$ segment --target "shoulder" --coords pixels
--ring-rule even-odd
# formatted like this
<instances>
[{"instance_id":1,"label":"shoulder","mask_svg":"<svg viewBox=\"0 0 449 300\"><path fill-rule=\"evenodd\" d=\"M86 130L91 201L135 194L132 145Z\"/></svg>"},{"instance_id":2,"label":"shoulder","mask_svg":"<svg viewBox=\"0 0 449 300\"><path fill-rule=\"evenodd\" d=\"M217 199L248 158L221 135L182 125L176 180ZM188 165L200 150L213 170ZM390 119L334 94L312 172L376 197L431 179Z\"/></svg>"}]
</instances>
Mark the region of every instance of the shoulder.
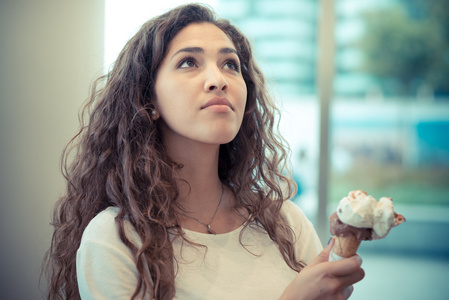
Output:
<instances>
[{"instance_id":1,"label":"shoulder","mask_svg":"<svg viewBox=\"0 0 449 300\"><path fill-rule=\"evenodd\" d=\"M289 200L288 200L283 203L281 210L281 215L284 220L290 227L293 231L295 236L295 248L296 254L299 259L307 264L308 263L315 258L322 249L322 245L320 241L313 225L300 208L296 204Z\"/></svg>"},{"instance_id":2,"label":"shoulder","mask_svg":"<svg viewBox=\"0 0 449 300\"><path fill-rule=\"evenodd\" d=\"M91 220L85 229L83 235L83 241L90 240L94 240L99 241L104 240L108 240L108 237L118 235L115 219L119 212L119 208L115 207L109 207L102 211L96 216Z\"/></svg>"},{"instance_id":3,"label":"shoulder","mask_svg":"<svg viewBox=\"0 0 449 300\"><path fill-rule=\"evenodd\" d=\"M120 240L116 223L115 224L115 219L118 215L119 209L118 207L108 207L97 215L92 219L84 230L82 239L81 240L81 246L92 241L96 243L100 243L113 244L118 243Z\"/></svg>"},{"instance_id":4,"label":"shoulder","mask_svg":"<svg viewBox=\"0 0 449 300\"><path fill-rule=\"evenodd\" d=\"M128 249L122 241L119 234L118 226L115 220L119 212L119 208L111 206L102 211L92 219L84 230L81 240L80 249L93 244L98 245L102 245L102 247L109 247ZM127 238L139 248L141 245L141 239L130 222L126 221L123 224L125 232Z\"/></svg>"},{"instance_id":5,"label":"shoulder","mask_svg":"<svg viewBox=\"0 0 449 300\"><path fill-rule=\"evenodd\" d=\"M293 226L300 226L305 223L310 223L310 222L305 215L299 206L294 203L290 200L286 200L283 204L281 210L281 215L288 225Z\"/></svg>"},{"instance_id":6,"label":"shoulder","mask_svg":"<svg viewBox=\"0 0 449 300\"><path fill-rule=\"evenodd\" d=\"M91 242L89 241L94 241L97 243L113 244L122 243L118 232L118 228L116 222L116 218L119 212L119 207L109 207L102 211L89 222L83 233L81 244ZM129 222L125 221L124 226L125 232L128 238L133 242L138 242L139 238L133 226Z\"/></svg>"},{"instance_id":7,"label":"shoulder","mask_svg":"<svg viewBox=\"0 0 449 300\"><path fill-rule=\"evenodd\" d=\"M130 299L132 296L137 286L139 274L134 261L134 256L130 249L125 245L120 238L118 228L115 220L120 209L113 207L109 207L93 218L85 229L76 256L76 268L79 292L83 299ZM140 247L138 235L129 222L124 222L125 233L130 240Z\"/></svg>"}]
</instances>

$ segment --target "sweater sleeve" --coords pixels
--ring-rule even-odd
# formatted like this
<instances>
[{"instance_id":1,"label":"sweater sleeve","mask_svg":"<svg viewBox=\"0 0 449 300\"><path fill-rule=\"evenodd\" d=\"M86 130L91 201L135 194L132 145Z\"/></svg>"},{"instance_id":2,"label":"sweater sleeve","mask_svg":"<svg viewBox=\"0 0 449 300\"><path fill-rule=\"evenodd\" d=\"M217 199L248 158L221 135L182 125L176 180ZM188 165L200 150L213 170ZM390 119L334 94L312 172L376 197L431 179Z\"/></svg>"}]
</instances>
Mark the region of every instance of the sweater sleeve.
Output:
<instances>
[{"instance_id":1,"label":"sweater sleeve","mask_svg":"<svg viewBox=\"0 0 449 300\"><path fill-rule=\"evenodd\" d=\"M112 209L108 209L97 216L92 220L84 231L81 243L77 252L76 265L78 285L81 298L101 300L105 299L130 299L134 292L137 286L139 275L131 252L125 244L120 239L115 223L116 212ZM139 297L139 299L150 299L149 294L144 297Z\"/></svg>"},{"instance_id":2,"label":"sweater sleeve","mask_svg":"<svg viewBox=\"0 0 449 300\"><path fill-rule=\"evenodd\" d=\"M289 200L284 202L281 212L287 223L293 229L295 236L295 245L296 257L304 263L309 264L323 249L321 242L316 232L312 223L307 218L301 209L291 201Z\"/></svg>"}]
</instances>

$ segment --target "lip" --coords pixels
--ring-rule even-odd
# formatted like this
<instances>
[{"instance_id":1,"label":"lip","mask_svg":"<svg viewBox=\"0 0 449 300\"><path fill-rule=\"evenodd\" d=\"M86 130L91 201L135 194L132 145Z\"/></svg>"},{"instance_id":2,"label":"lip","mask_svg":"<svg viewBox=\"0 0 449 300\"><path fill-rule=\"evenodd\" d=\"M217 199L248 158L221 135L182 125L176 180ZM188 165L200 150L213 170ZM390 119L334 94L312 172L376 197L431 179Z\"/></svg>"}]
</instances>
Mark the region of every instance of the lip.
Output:
<instances>
[{"instance_id":1,"label":"lip","mask_svg":"<svg viewBox=\"0 0 449 300\"><path fill-rule=\"evenodd\" d=\"M231 102L227 99L222 97L215 97L211 99L207 102L207 103L200 107L202 108L200 109L204 109L211 106L220 105L224 105L230 107L233 111L234 109Z\"/></svg>"}]
</instances>

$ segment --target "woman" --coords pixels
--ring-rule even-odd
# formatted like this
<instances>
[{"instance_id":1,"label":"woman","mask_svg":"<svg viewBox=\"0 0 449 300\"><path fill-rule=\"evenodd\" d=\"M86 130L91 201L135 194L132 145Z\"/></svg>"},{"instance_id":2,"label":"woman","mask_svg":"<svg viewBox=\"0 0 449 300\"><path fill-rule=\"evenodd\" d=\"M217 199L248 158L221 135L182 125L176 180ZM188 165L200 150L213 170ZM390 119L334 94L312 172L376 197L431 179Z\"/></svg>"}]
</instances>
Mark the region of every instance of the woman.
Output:
<instances>
[{"instance_id":1,"label":"woman","mask_svg":"<svg viewBox=\"0 0 449 300\"><path fill-rule=\"evenodd\" d=\"M55 228L51 247L48 253L48 270L50 274L49 298L88 299L347 299L345 288L364 277L357 258L327 263L332 243L323 250L311 223L291 201L291 181L281 174L286 153L273 130L276 110L267 92L263 76L254 61L248 40L226 20L217 19L209 9L199 5L186 5L172 10L147 22L127 44L119 56L103 87L94 88L87 108L91 110L88 123L80 130L75 143L76 154L70 167L66 168L67 190L55 209L53 221Z\"/></svg>"}]
</instances>

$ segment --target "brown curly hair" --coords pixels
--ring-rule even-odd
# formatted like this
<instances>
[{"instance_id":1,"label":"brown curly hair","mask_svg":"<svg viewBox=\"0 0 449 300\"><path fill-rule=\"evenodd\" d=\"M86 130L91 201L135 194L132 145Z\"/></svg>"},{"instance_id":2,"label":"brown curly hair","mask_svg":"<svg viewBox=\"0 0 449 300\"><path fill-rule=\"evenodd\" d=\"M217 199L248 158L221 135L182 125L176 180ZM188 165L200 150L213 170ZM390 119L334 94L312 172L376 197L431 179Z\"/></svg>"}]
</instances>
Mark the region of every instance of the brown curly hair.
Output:
<instances>
[{"instance_id":1,"label":"brown curly hair","mask_svg":"<svg viewBox=\"0 0 449 300\"><path fill-rule=\"evenodd\" d=\"M246 209L249 216L263 226L273 241L277 243L286 263L293 269L299 272L304 265L295 257L293 245L294 237L291 230L281 218L280 209L283 201L289 198L294 190L294 183L283 175L287 153L280 136L275 133L277 111L267 90L264 77L254 60L250 44L243 34L226 20L217 18L211 9L201 5L191 4L179 7L148 21L128 42L120 54L111 71L95 81L90 97L82 113L81 128L65 149L62 158L62 171L67 181L66 191L55 206L52 223L55 229L44 263L49 282L48 299L79 299L76 271L76 254L84 229L97 214L109 206L119 207L116 223L122 242L132 251L140 277L133 298L148 290L155 299L173 299L175 292L174 280L176 266L170 235L174 232L182 237L182 229L178 226L173 227L173 220L177 220L175 210L178 192L175 173L181 166L168 157L161 141L161 129L151 115L156 73L167 51L170 42L178 32L189 24L206 22L214 24L229 36L235 45L241 64L242 74L247 87L247 101L242 126L236 137L230 143L219 146L219 178L235 194L235 210ZM125 219L131 223L142 240L142 247L137 247L125 234L124 225ZM151 274L145 273L145 263Z\"/></svg>"}]
</instances>

